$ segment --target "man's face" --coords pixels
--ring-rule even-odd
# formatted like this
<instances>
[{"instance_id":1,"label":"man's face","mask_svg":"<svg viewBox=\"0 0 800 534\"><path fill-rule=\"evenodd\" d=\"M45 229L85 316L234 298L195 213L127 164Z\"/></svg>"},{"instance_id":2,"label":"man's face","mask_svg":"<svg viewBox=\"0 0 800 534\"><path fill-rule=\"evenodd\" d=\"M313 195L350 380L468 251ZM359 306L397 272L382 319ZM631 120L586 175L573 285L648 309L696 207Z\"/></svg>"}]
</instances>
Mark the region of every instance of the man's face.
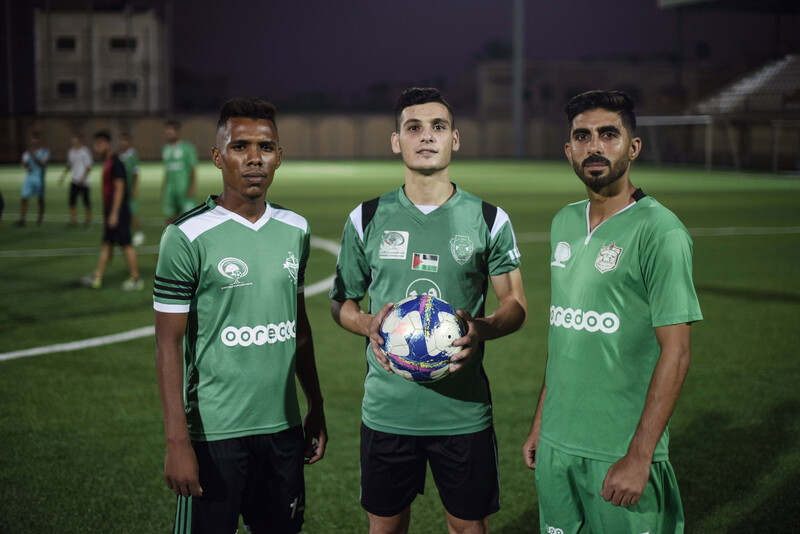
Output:
<instances>
[{"instance_id":1,"label":"man's face","mask_svg":"<svg viewBox=\"0 0 800 534\"><path fill-rule=\"evenodd\" d=\"M452 128L452 117L445 106L437 102L431 102L407 107L402 111L399 122L400 131L392 134L391 141L393 152L401 155L405 165L408 169L429 175L444 169L449 166L453 151L457 151L460 145L458 131Z\"/></svg>"},{"instance_id":2,"label":"man's face","mask_svg":"<svg viewBox=\"0 0 800 534\"><path fill-rule=\"evenodd\" d=\"M31 136L30 139L30 147L34 150L38 150L42 145L41 138L38 136Z\"/></svg>"},{"instance_id":3,"label":"man's face","mask_svg":"<svg viewBox=\"0 0 800 534\"><path fill-rule=\"evenodd\" d=\"M618 113L600 108L581 113L573 119L570 135L570 142L565 145L565 153L577 175L590 190L598 192L627 174L631 163L638 155L641 147L641 139L631 138Z\"/></svg>"},{"instance_id":4,"label":"man's face","mask_svg":"<svg viewBox=\"0 0 800 534\"><path fill-rule=\"evenodd\" d=\"M222 170L224 189L226 193L241 196L252 200L265 197L267 191L273 180L275 171L281 164L282 151L278 143L277 130L273 122L268 120L237 117L229 120L224 128L217 133L217 146L212 149L212 155L215 166Z\"/></svg>"},{"instance_id":5,"label":"man's face","mask_svg":"<svg viewBox=\"0 0 800 534\"><path fill-rule=\"evenodd\" d=\"M128 150L131 146L130 140L129 139L125 137L121 137L119 142L120 150L123 152Z\"/></svg>"},{"instance_id":6,"label":"man's face","mask_svg":"<svg viewBox=\"0 0 800 534\"><path fill-rule=\"evenodd\" d=\"M71 144L73 148L80 148L81 144L81 139L80 137L76 135L72 135L71 138Z\"/></svg>"},{"instance_id":7,"label":"man's face","mask_svg":"<svg viewBox=\"0 0 800 534\"><path fill-rule=\"evenodd\" d=\"M105 159L110 151L110 143L105 138L101 137L95 137L94 140L94 150L98 156Z\"/></svg>"},{"instance_id":8,"label":"man's face","mask_svg":"<svg viewBox=\"0 0 800 534\"><path fill-rule=\"evenodd\" d=\"M171 143L176 142L179 138L179 129L172 125L168 125L165 130L165 136L167 141Z\"/></svg>"}]
</instances>

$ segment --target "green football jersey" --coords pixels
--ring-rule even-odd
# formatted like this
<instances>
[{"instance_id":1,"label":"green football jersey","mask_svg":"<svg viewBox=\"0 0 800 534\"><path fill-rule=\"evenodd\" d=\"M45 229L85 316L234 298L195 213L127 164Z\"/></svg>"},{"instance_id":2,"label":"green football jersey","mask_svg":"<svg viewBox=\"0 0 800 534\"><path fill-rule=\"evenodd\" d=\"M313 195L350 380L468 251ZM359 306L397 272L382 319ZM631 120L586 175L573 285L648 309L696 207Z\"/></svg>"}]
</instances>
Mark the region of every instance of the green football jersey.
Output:
<instances>
[{"instance_id":1,"label":"green football jersey","mask_svg":"<svg viewBox=\"0 0 800 534\"><path fill-rule=\"evenodd\" d=\"M137 151L132 147L118 155L125 167L127 176L126 185L129 197L132 189L134 178L139 172L140 160Z\"/></svg>"},{"instance_id":2,"label":"green football jersey","mask_svg":"<svg viewBox=\"0 0 800 534\"><path fill-rule=\"evenodd\" d=\"M613 463L624 456L641 417L652 374L660 355L660 348L655 335L654 327L699 321L702 317L692 279L692 241L686 229L674 214L638 189L634 202L589 232L589 200L568 205L554 217L551 229L551 299L546 382L547 389L542 414L541 439L569 454ZM656 447L654 461L666 460L668 456L668 429Z\"/></svg>"},{"instance_id":3,"label":"green football jersey","mask_svg":"<svg viewBox=\"0 0 800 534\"><path fill-rule=\"evenodd\" d=\"M210 441L257 434L274 433L301 423L295 385L297 294L303 291L304 274L309 252L309 228L305 218L269 203L264 214L255 224L217 205L210 196L204 204L189 212L165 229L161 240L154 287L154 309L166 313L189 313L184 342L185 404L190 435L193 440Z\"/></svg>"},{"instance_id":4,"label":"green football jersey","mask_svg":"<svg viewBox=\"0 0 800 534\"><path fill-rule=\"evenodd\" d=\"M162 153L162 158L165 166L167 187L177 191L184 191L189 188L192 168L198 163L198 157L194 146L189 142L185 140L181 140L175 144L168 143L164 147Z\"/></svg>"},{"instance_id":5,"label":"green football jersey","mask_svg":"<svg viewBox=\"0 0 800 534\"><path fill-rule=\"evenodd\" d=\"M518 269L520 258L510 220L504 211L488 204L456 187L454 196L427 215L410 202L401 188L358 206L351 214L345 225L331 298L338 301L349 299L360 301L369 290L369 312L374 313L385 304L419 294L429 294L447 301L456 309L465 309L475 317L483 316L489 277ZM492 418L489 385L482 366L483 346L473 354L459 371L439 381L427 384L412 382L382 369L368 345L366 351L368 366L362 410L362 421L373 430L405 435L449 435L476 432L489 427Z\"/></svg>"}]
</instances>

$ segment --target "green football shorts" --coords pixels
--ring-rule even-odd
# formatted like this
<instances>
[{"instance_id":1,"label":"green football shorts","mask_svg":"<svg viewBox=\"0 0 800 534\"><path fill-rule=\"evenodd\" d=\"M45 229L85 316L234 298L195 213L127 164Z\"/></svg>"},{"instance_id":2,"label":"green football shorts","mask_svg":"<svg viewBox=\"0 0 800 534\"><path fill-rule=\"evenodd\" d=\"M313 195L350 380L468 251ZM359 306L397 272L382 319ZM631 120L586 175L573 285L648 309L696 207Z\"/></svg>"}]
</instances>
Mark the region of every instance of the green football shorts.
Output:
<instances>
[{"instance_id":1,"label":"green football shorts","mask_svg":"<svg viewBox=\"0 0 800 534\"><path fill-rule=\"evenodd\" d=\"M540 441L536 453L535 479L539 497L540 531L544 534L616 534L620 533L641 534L671 534L684 532L684 516L675 474L669 461L656 462L651 465L650 477L644 492L636 505L626 507L616 506L604 500L601 494L603 482L612 463L594 460L566 454Z\"/></svg>"}]
</instances>

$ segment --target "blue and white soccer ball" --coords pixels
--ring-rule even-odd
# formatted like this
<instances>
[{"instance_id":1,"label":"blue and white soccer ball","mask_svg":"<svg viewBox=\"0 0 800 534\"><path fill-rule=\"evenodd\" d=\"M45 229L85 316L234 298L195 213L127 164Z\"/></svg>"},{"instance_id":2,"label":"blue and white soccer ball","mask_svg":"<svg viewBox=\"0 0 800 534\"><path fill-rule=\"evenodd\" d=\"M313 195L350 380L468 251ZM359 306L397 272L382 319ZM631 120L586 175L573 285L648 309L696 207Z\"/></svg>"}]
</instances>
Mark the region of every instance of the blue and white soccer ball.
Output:
<instances>
[{"instance_id":1,"label":"blue and white soccer ball","mask_svg":"<svg viewBox=\"0 0 800 534\"><path fill-rule=\"evenodd\" d=\"M420 295L407 298L397 303L382 321L380 332L385 342L383 349L387 354L391 369L398 375L415 382L432 382L447 376L450 371L449 360L452 355L460 351L463 347L452 345L453 341L464 336L466 329L464 324L447 302L429 295Z\"/></svg>"}]
</instances>

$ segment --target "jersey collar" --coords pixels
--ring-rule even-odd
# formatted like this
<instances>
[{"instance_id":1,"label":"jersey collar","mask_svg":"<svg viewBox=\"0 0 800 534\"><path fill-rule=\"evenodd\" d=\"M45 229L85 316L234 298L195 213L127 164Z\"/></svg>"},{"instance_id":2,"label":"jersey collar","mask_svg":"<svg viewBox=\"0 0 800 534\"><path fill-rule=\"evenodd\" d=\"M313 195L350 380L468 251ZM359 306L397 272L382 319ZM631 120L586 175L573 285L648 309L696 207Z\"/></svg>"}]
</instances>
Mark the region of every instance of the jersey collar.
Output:
<instances>
[{"instance_id":1,"label":"jersey collar","mask_svg":"<svg viewBox=\"0 0 800 534\"><path fill-rule=\"evenodd\" d=\"M602 226L613 218L635 206L639 201L647 196L642 190L641 188L637 188L631 196L634 202L630 203L601 223L591 231L589 215L590 213L590 202L587 201L585 211L587 234L584 245L588 244L594 232L595 232Z\"/></svg>"},{"instance_id":2,"label":"jersey collar","mask_svg":"<svg viewBox=\"0 0 800 534\"><path fill-rule=\"evenodd\" d=\"M397 195L398 201L405 211L409 214L416 220L423 223L429 221L435 220L450 211L459 201L462 195L460 189L455 183L451 182L454 189L454 194L442 205L428 214L423 213L409 200L404 191L404 187L400 187L397 191Z\"/></svg>"},{"instance_id":3,"label":"jersey collar","mask_svg":"<svg viewBox=\"0 0 800 534\"><path fill-rule=\"evenodd\" d=\"M265 211L259 219L254 223L243 217L221 206L216 203L217 195L212 195L208 198L214 206L214 211L225 217L255 231L260 230L272 217L274 208L267 202L265 202L266 207Z\"/></svg>"}]
</instances>

